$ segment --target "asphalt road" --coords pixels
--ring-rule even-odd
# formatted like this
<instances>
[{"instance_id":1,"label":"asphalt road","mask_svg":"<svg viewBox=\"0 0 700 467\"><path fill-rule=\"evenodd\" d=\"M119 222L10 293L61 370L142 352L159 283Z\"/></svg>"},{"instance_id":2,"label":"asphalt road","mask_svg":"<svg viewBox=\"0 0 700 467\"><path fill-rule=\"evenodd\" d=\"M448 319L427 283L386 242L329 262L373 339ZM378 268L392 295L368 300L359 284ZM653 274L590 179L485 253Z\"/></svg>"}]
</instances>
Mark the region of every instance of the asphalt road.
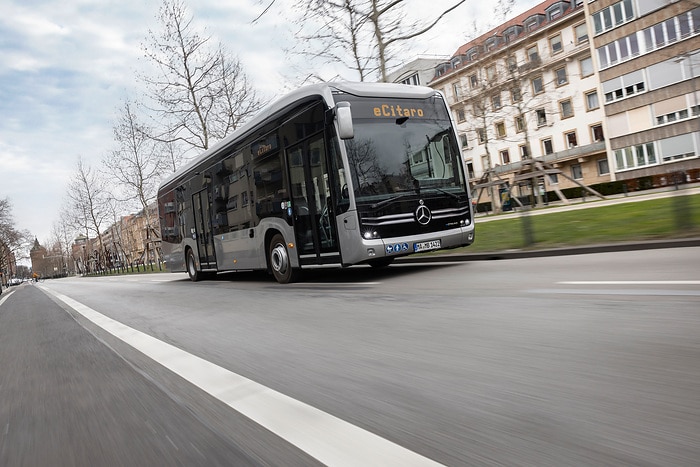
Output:
<instances>
[{"instance_id":1,"label":"asphalt road","mask_svg":"<svg viewBox=\"0 0 700 467\"><path fill-rule=\"evenodd\" d=\"M19 287L0 304L0 465L315 465L430 465L627 465L692 466L700 457L700 247L571 256L441 264L405 264L379 271L360 267L311 273L303 283L281 286L258 274L230 274L211 282L191 283L178 274L68 279Z\"/></svg>"}]
</instances>

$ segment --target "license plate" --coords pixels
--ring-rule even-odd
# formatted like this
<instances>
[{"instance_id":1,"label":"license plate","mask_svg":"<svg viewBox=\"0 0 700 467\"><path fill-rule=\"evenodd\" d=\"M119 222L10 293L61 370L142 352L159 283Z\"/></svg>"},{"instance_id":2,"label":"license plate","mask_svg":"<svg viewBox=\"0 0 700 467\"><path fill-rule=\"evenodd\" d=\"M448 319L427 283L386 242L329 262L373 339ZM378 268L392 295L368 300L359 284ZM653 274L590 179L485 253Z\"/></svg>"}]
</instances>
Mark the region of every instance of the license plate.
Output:
<instances>
[{"instance_id":1,"label":"license plate","mask_svg":"<svg viewBox=\"0 0 700 467\"><path fill-rule=\"evenodd\" d=\"M422 242L414 244L414 252L420 252L438 249L441 247L441 240L434 240L432 241Z\"/></svg>"}]
</instances>

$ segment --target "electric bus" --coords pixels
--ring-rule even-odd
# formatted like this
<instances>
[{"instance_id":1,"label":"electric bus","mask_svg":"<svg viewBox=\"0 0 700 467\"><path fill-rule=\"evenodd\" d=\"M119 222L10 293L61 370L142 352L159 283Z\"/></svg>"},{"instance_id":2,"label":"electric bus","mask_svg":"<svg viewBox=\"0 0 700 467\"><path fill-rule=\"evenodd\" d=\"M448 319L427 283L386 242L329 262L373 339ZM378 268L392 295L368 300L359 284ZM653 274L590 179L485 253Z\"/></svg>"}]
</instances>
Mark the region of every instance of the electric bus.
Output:
<instances>
[{"instance_id":1,"label":"electric bus","mask_svg":"<svg viewBox=\"0 0 700 467\"><path fill-rule=\"evenodd\" d=\"M474 239L474 223L470 192L454 126L444 96L432 88L385 83L323 83L303 87L267 106L260 114L163 181L158 190L158 201L163 257L170 272L186 271L193 282L222 271L267 270L280 284L298 280L304 268L323 266L345 267L360 264L382 267L405 255L470 245Z\"/></svg>"}]
</instances>

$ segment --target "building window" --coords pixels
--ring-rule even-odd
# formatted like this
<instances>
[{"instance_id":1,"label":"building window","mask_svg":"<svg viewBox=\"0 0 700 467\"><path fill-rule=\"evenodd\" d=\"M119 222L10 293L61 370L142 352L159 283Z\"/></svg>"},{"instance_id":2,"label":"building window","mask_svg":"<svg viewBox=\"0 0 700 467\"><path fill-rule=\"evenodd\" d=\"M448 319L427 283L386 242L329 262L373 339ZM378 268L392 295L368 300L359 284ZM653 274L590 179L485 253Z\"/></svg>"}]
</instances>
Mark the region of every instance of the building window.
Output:
<instances>
[{"instance_id":1,"label":"building window","mask_svg":"<svg viewBox=\"0 0 700 467\"><path fill-rule=\"evenodd\" d=\"M486 133L484 128L477 128L476 130L479 143L482 144L484 144L486 140Z\"/></svg>"},{"instance_id":2,"label":"building window","mask_svg":"<svg viewBox=\"0 0 700 467\"><path fill-rule=\"evenodd\" d=\"M457 119L460 123L466 121L465 112L463 108L462 109L458 109L457 114Z\"/></svg>"},{"instance_id":3,"label":"building window","mask_svg":"<svg viewBox=\"0 0 700 467\"><path fill-rule=\"evenodd\" d=\"M613 28L633 19L634 14L633 9L632 0L623 0L593 14L593 21L595 33L596 35Z\"/></svg>"},{"instance_id":4,"label":"building window","mask_svg":"<svg viewBox=\"0 0 700 467\"><path fill-rule=\"evenodd\" d=\"M590 127L591 131L591 133L592 141L597 142L599 142L604 141L604 137L602 124L595 124Z\"/></svg>"},{"instance_id":5,"label":"building window","mask_svg":"<svg viewBox=\"0 0 700 467\"><path fill-rule=\"evenodd\" d=\"M568 148L572 148L578 146L576 133L575 131L571 131L564 134L565 138L566 145Z\"/></svg>"},{"instance_id":6,"label":"building window","mask_svg":"<svg viewBox=\"0 0 700 467\"><path fill-rule=\"evenodd\" d=\"M636 71L624 75L620 78L616 78L612 80L604 82L602 85L605 96L605 102L608 103L622 99L646 91L646 85L644 81L644 74L640 71Z\"/></svg>"},{"instance_id":7,"label":"building window","mask_svg":"<svg viewBox=\"0 0 700 467\"><path fill-rule=\"evenodd\" d=\"M558 183L558 174L556 173L553 173L549 174L549 180L551 185L557 185Z\"/></svg>"},{"instance_id":8,"label":"building window","mask_svg":"<svg viewBox=\"0 0 700 467\"><path fill-rule=\"evenodd\" d=\"M525 120L524 116L516 116L514 120L516 131L519 133L525 131Z\"/></svg>"},{"instance_id":9,"label":"building window","mask_svg":"<svg viewBox=\"0 0 700 467\"><path fill-rule=\"evenodd\" d=\"M546 155L554 153L553 147L553 143L551 138L546 138L548 139L543 139L542 142L543 153Z\"/></svg>"},{"instance_id":10,"label":"building window","mask_svg":"<svg viewBox=\"0 0 700 467\"><path fill-rule=\"evenodd\" d=\"M589 41L588 40L587 28L586 23L582 23L580 24L575 26L574 29L576 39L576 43L579 44L585 42Z\"/></svg>"},{"instance_id":11,"label":"building window","mask_svg":"<svg viewBox=\"0 0 700 467\"><path fill-rule=\"evenodd\" d=\"M527 57L529 62L537 62L539 59L538 50L536 45L529 47L526 52L527 53Z\"/></svg>"},{"instance_id":12,"label":"building window","mask_svg":"<svg viewBox=\"0 0 700 467\"><path fill-rule=\"evenodd\" d=\"M455 83L452 85L453 89L453 93L455 101L461 100L460 99L460 87L458 83Z\"/></svg>"},{"instance_id":13,"label":"building window","mask_svg":"<svg viewBox=\"0 0 700 467\"><path fill-rule=\"evenodd\" d=\"M555 70L556 83L558 87L566 84L568 83L568 79L566 67L562 67Z\"/></svg>"},{"instance_id":14,"label":"building window","mask_svg":"<svg viewBox=\"0 0 700 467\"><path fill-rule=\"evenodd\" d=\"M467 161L466 163L467 177L471 179L472 177L473 179L475 175L474 172L473 164L471 161Z\"/></svg>"},{"instance_id":15,"label":"building window","mask_svg":"<svg viewBox=\"0 0 700 467\"><path fill-rule=\"evenodd\" d=\"M601 175L606 175L610 173L609 166L607 158L597 160L598 175L603 176Z\"/></svg>"},{"instance_id":16,"label":"building window","mask_svg":"<svg viewBox=\"0 0 700 467\"><path fill-rule=\"evenodd\" d=\"M468 139L466 134L460 134L460 140L461 146L463 149L468 148Z\"/></svg>"},{"instance_id":17,"label":"building window","mask_svg":"<svg viewBox=\"0 0 700 467\"><path fill-rule=\"evenodd\" d=\"M491 101L492 99L492 105L494 110L498 110L502 108L500 94L492 96Z\"/></svg>"},{"instance_id":18,"label":"building window","mask_svg":"<svg viewBox=\"0 0 700 467\"><path fill-rule=\"evenodd\" d=\"M522 101L522 94L521 90L519 86L518 86L511 88L511 101L514 103Z\"/></svg>"},{"instance_id":19,"label":"building window","mask_svg":"<svg viewBox=\"0 0 700 467\"><path fill-rule=\"evenodd\" d=\"M639 41L636 32L630 35L619 39L597 48L598 57L601 70L638 56L640 52L639 47ZM653 45L649 50L649 43L647 41L647 47L648 51L654 49ZM650 38L646 38L646 41L652 40Z\"/></svg>"},{"instance_id":20,"label":"building window","mask_svg":"<svg viewBox=\"0 0 700 467\"><path fill-rule=\"evenodd\" d=\"M583 179L582 168L580 164L574 164L571 166L571 170L572 178L575 179Z\"/></svg>"},{"instance_id":21,"label":"building window","mask_svg":"<svg viewBox=\"0 0 700 467\"><path fill-rule=\"evenodd\" d=\"M562 51L563 49L562 43L561 36L560 34L557 35L550 38L550 46L552 53L552 54L556 54Z\"/></svg>"},{"instance_id":22,"label":"building window","mask_svg":"<svg viewBox=\"0 0 700 467\"><path fill-rule=\"evenodd\" d=\"M592 58L590 56L585 58L584 58L579 61L581 73L581 77L584 78L590 76L594 73Z\"/></svg>"},{"instance_id":23,"label":"building window","mask_svg":"<svg viewBox=\"0 0 700 467\"><path fill-rule=\"evenodd\" d=\"M509 55L506 60L507 62L508 71L512 72L516 70L517 68L517 60L515 56L513 55Z\"/></svg>"},{"instance_id":24,"label":"building window","mask_svg":"<svg viewBox=\"0 0 700 467\"><path fill-rule=\"evenodd\" d=\"M561 118L564 119L569 118L574 116L573 107L571 99L566 99L559 102L560 112Z\"/></svg>"},{"instance_id":25,"label":"building window","mask_svg":"<svg viewBox=\"0 0 700 467\"><path fill-rule=\"evenodd\" d=\"M419 77L417 73L402 81L401 82L402 84L411 85L420 85Z\"/></svg>"},{"instance_id":26,"label":"building window","mask_svg":"<svg viewBox=\"0 0 700 467\"><path fill-rule=\"evenodd\" d=\"M505 124L502 120L501 122L497 122L495 125L496 134L498 138L504 138L506 135L506 129Z\"/></svg>"},{"instance_id":27,"label":"building window","mask_svg":"<svg viewBox=\"0 0 700 467\"><path fill-rule=\"evenodd\" d=\"M547 12L548 19L549 21L553 21L557 19L562 16L563 12L562 11L562 5L560 4L553 4Z\"/></svg>"},{"instance_id":28,"label":"building window","mask_svg":"<svg viewBox=\"0 0 700 467\"><path fill-rule=\"evenodd\" d=\"M639 145L620 149L614 151L616 169L619 170L629 169L651 165L655 165L657 163L657 159L654 145L652 142Z\"/></svg>"},{"instance_id":29,"label":"building window","mask_svg":"<svg viewBox=\"0 0 700 467\"><path fill-rule=\"evenodd\" d=\"M469 80L471 88L473 89L477 89L478 87L478 78L476 74L473 74L469 76Z\"/></svg>"},{"instance_id":30,"label":"building window","mask_svg":"<svg viewBox=\"0 0 700 467\"><path fill-rule=\"evenodd\" d=\"M544 92L544 88L542 76L537 76L539 77L536 77L531 80L533 92L536 95L541 93Z\"/></svg>"},{"instance_id":31,"label":"building window","mask_svg":"<svg viewBox=\"0 0 700 467\"><path fill-rule=\"evenodd\" d=\"M521 159L529 159L530 157L530 150L528 144L524 144L519 146L519 148Z\"/></svg>"},{"instance_id":32,"label":"building window","mask_svg":"<svg viewBox=\"0 0 700 467\"><path fill-rule=\"evenodd\" d=\"M490 82L494 80L496 76L496 69L495 64L494 66L490 66L486 68L486 72L487 80Z\"/></svg>"},{"instance_id":33,"label":"building window","mask_svg":"<svg viewBox=\"0 0 700 467\"><path fill-rule=\"evenodd\" d=\"M538 128L547 124L547 119L545 109L541 108L543 109L536 109L537 123Z\"/></svg>"},{"instance_id":34,"label":"building window","mask_svg":"<svg viewBox=\"0 0 700 467\"><path fill-rule=\"evenodd\" d=\"M585 94L585 99L588 112L589 111L600 108L599 107L599 102L596 90L593 90L586 93Z\"/></svg>"},{"instance_id":35,"label":"building window","mask_svg":"<svg viewBox=\"0 0 700 467\"><path fill-rule=\"evenodd\" d=\"M509 151L507 149L499 152L500 156L501 162L503 165L506 165L510 163Z\"/></svg>"}]
</instances>

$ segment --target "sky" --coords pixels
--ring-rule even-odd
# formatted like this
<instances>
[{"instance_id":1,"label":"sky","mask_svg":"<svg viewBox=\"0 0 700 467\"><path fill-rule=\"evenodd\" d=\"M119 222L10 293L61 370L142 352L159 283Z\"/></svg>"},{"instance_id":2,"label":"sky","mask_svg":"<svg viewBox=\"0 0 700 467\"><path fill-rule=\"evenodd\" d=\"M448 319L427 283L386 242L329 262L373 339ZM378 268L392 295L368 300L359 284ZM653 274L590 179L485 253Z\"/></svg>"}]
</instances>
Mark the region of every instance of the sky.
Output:
<instances>
[{"instance_id":1,"label":"sky","mask_svg":"<svg viewBox=\"0 0 700 467\"><path fill-rule=\"evenodd\" d=\"M141 50L150 30L159 30L157 15L161 2L157 0L3 0L0 22L0 198L10 198L16 229L28 231L46 246L65 200L69 180L75 172L78 156L91 167L99 167L104 156L114 147L112 128L125 99L137 98L144 93L144 85L135 77L148 69ZM285 52L295 46L292 33L290 0L277 0L271 10L257 22L252 22L268 4L268 0L184 0L198 30L218 41L238 58L256 90L265 101L279 97L299 84L291 70L306 64L301 57ZM407 62L420 54L450 56L473 35L473 19L487 21L497 0L469 1L455 10L434 29L404 51ZM453 4L454 0L409 0L411 13L418 19L434 18L435 12ZM517 0L511 18L540 2L531 0ZM316 72L329 79L338 71L319 65ZM354 79L348 71L343 79Z\"/></svg>"}]
</instances>

